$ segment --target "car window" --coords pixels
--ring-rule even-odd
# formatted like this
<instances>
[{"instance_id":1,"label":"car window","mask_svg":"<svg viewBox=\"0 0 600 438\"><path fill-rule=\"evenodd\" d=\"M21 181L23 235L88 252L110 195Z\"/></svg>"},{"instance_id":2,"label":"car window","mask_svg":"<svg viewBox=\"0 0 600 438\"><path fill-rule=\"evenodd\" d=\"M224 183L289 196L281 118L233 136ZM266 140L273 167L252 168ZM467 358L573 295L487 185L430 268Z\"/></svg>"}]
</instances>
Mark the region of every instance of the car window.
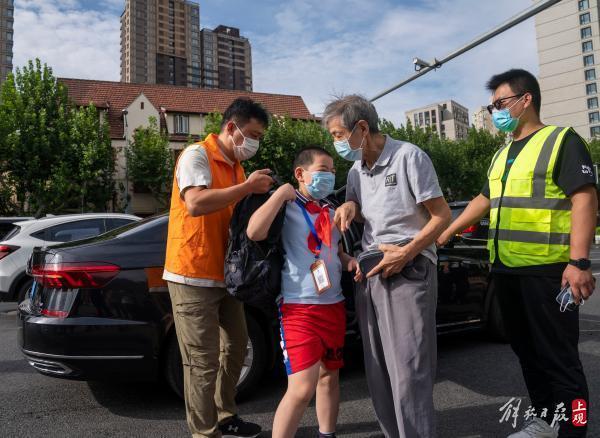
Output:
<instances>
[{"instance_id":1,"label":"car window","mask_svg":"<svg viewBox=\"0 0 600 438\"><path fill-rule=\"evenodd\" d=\"M52 242L68 242L87 238L99 235L105 231L104 226L104 219L88 219L86 220L76 221L58 225L49 228L45 230L44 240Z\"/></svg>"},{"instance_id":2,"label":"car window","mask_svg":"<svg viewBox=\"0 0 600 438\"><path fill-rule=\"evenodd\" d=\"M4 224L0 224L0 241L5 240L7 240L13 237L18 234L21 229L21 227L13 224L5 223Z\"/></svg>"},{"instance_id":3,"label":"car window","mask_svg":"<svg viewBox=\"0 0 600 438\"><path fill-rule=\"evenodd\" d=\"M106 226L106 231L109 231L123 226L135 221L133 219L121 218L109 218L105 220Z\"/></svg>"},{"instance_id":4,"label":"car window","mask_svg":"<svg viewBox=\"0 0 600 438\"><path fill-rule=\"evenodd\" d=\"M453 207L455 208L451 208L451 213L453 222L464 210L464 207Z\"/></svg>"}]
</instances>

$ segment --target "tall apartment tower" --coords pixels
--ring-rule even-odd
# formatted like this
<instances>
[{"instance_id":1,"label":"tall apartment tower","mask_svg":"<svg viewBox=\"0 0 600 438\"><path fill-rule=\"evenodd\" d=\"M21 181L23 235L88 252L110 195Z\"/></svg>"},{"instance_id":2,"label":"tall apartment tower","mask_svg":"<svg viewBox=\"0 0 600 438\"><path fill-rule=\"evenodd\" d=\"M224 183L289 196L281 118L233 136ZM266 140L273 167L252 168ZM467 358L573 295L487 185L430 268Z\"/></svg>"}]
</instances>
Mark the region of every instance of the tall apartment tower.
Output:
<instances>
[{"instance_id":1,"label":"tall apartment tower","mask_svg":"<svg viewBox=\"0 0 600 438\"><path fill-rule=\"evenodd\" d=\"M238 90L252 91L252 70L251 47L247 38L241 36L238 28L220 25L213 30L203 29L201 33L202 71L202 87Z\"/></svg>"},{"instance_id":2,"label":"tall apartment tower","mask_svg":"<svg viewBox=\"0 0 600 438\"><path fill-rule=\"evenodd\" d=\"M9 72L11 72L13 67L12 61L13 53L13 38L14 34L13 30L14 16L14 0L0 0L0 84L5 80Z\"/></svg>"},{"instance_id":3,"label":"tall apartment tower","mask_svg":"<svg viewBox=\"0 0 600 438\"><path fill-rule=\"evenodd\" d=\"M539 79L542 96L541 118L545 123L572 127L584 138L600 136L600 120L598 87L600 56L600 29L598 0L564 0L537 15L535 21L539 67Z\"/></svg>"},{"instance_id":4,"label":"tall apartment tower","mask_svg":"<svg viewBox=\"0 0 600 438\"><path fill-rule=\"evenodd\" d=\"M126 0L125 10L121 16L121 82L168 84L195 87L200 87L200 25L199 4L184 0Z\"/></svg>"}]
</instances>

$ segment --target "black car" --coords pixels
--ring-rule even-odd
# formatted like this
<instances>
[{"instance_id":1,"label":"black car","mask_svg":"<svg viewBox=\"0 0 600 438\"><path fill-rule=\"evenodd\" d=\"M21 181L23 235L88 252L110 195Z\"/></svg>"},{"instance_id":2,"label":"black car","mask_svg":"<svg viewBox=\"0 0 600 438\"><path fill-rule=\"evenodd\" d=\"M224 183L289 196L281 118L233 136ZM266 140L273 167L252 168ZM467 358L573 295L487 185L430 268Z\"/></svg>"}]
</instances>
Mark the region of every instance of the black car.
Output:
<instances>
[{"instance_id":1,"label":"black car","mask_svg":"<svg viewBox=\"0 0 600 438\"><path fill-rule=\"evenodd\" d=\"M142 221L87 240L34 250L28 269L36 280L29 297L19 305L19 342L23 353L31 365L41 373L57 377L91 380L119 379L132 380L153 380L163 376L178 394L182 394L182 373L181 360L175 334L170 300L166 285L162 278L167 233L168 215L163 215ZM502 337L503 331L493 292L488 286L489 267L486 248L479 246L456 245L439 249L439 301L437 313L439 333L486 327L497 337ZM249 335L248 353L238 388L240 395L248 394L266 370L278 363L279 345L276 309L245 306ZM350 344L360 339L354 310L353 285L350 275L343 275L343 285L348 315L347 339ZM360 227L354 226L344 237L345 251L354 252L360 248Z\"/></svg>"},{"instance_id":2,"label":"black car","mask_svg":"<svg viewBox=\"0 0 600 438\"><path fill-rule=\"evenodd\" d=\"M477 223L470 226L455 235L450 242L450 246L459 243L471 246L485 246L487 241L489 226L489 216L486 216ZM468 201L458 201L454 202L450 202L449 205L451 212L453 221L461 214L469 203Z\"/></svg>"}]
</instances>

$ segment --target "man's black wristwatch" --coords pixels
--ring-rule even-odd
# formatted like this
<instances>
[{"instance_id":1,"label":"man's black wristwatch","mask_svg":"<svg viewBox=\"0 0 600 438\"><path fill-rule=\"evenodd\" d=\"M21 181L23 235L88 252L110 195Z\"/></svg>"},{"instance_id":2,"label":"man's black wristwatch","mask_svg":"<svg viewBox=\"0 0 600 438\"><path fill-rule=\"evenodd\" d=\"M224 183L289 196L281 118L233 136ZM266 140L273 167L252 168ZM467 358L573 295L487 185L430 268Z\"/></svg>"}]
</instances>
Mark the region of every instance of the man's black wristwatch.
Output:
<instances>
[{"instance_id":1,"label":"man's black wristwatch","mask_svg":"<svg viewBox=\"0 0 600 438\"><path fill-rule=\"evenodd\" d=\"M590 269L591 265L591 261L585 258L581 258L576 260L572 259L569 260L569 264L574 266L583 271Z\"/></svg>"}]
</instances>

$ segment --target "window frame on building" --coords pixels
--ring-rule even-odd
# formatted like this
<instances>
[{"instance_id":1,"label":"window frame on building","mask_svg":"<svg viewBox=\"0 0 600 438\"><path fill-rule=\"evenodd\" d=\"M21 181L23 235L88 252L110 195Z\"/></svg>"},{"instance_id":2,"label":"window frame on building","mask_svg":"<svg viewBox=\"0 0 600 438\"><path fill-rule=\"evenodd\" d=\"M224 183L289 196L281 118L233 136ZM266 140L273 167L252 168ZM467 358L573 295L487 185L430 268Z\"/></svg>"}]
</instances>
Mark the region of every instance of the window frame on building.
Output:
<instances>
[{"instance_id":1,"label":"window frame on building","mask_svg":"<svg viewBox=\"0 0 600 438\"><path fill-rule=\"evenodd\" d=\"M597 109L600 107L599 104L598 97L594 97L590 98L587 98L587 108L590 109Z\"/></svg>"},{"instance_id":2,"label":"window frame on building","mask_svg":"<svg viewBox=\"0 0 600 438\"><path fill-rule=\"evenodd\" d=\"M592 38L593 34L592 35L592 30L591 26L587 26L580 29L580 31L581 39Z\"/></svg>"},{"instance_id":3,"label":"window frame on building","mask_svg":"<svg viewBox=\"0 0 600 438\"><path fill-rule=\"evenodd\" d=\"M593 50L593 42L590 40L586 41L583 41L582 44L582 53L586 53L594 51Z\"/></svg>"},{"instance_id":4,"label":"window frame on building","mask_svg":"<svg viewBox=\"0 0 600 438\"><path fill-rule=\"evenodd\" d=\"M591 22L591 16L589 12L585 12L587 13L581 14L579 16L579 21L580 25L584 25L592 23Z\"/></svg>"},{"instance_id":5,"label":"window frame on building","mask_svg":"<svg viewBox=\"0 0 600 438\"><path fill-rule=\"evenodd\" d=\"M175 134L189 134L189 114L175 114L174 117L174 130Z\"/></svg>"},{"instance_id":6,"label":"window frame on building","mask_svg":"<svg viewBox=\"0 0 600 438\"><path fill-rule=\"evenodd\" d=\"M590 124L599 124L600 122L600 112L598 111L588 112L588 119Z\"/></svg>"},{"instance_id":7,"label":"window frame on building","mask_svg":"<svg viewBox=\"0 0 600 438\"><path fill-rule=\"evenodd\" d=\"M593 69L588 69L584 70L584 74L586 82L587 81L592 81L596 80L596 77L595 68L591 68Z\"/></svg>"},{"instance_id":8,"label":"window frame on building","mask_svg":"<svg viewBox=\"0 0 600 438\"><path fill-rule=\"evenodd\" d=\"M588 54L590 55L586 55L583 57L584 67L587 67L595 65L595 61L594 54ZM586 62L589 60L590 60L591 58L591 63Z\"/></svg>"},{"instance_id":9,"label":"window frame on building","mask_svg":"<svg viewBox=\"0 0 600 438\"><path fill-rule=\"evenodd\" d=\"M599 137L600 135L600 126L593 126L591 127L590 128L590 134L591 138Z\"/></svg>"},{"instance_id":10,"label":"window frame on building","mask_svg":"<svg viewBox=\"0 0 600 438\"><path fill-rule=\"evenodd\" d=\"M581 11L589 9L589 0L579 0L578 3L578 10Z\"/></svg>"},{"instance_id":11,"label":"window frame on building","mask_svg":"<svg viewBox=\"0 0 600 438\"><path fill-rule=\"evenodd\" d=\"M592 95L597 94L597 86L596 82L591 82L593 83L586 84L586 95Z\"/></svg>"}]
</instances>

